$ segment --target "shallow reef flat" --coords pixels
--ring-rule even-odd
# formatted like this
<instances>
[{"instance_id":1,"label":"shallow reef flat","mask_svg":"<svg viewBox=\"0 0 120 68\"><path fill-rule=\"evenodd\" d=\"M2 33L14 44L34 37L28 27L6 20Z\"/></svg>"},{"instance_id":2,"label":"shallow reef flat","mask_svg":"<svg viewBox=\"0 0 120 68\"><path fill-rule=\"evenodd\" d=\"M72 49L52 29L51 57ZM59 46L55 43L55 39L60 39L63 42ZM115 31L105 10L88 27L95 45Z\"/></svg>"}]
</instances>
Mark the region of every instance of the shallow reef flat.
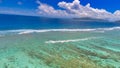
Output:
<instances>
[{"instance_id":1,"label":"shallow reef flat","mask_svg":"<svg viewBox=\"0 0 120 68\"><path fill-rule=\"evenodd\" d=\"M120 68L120 32L118 31L97 32L74 32L70 31L72 32L47 32L39 33L21 34L9 34L0 37L0 68Z\"/></svg>"}]
</instances>

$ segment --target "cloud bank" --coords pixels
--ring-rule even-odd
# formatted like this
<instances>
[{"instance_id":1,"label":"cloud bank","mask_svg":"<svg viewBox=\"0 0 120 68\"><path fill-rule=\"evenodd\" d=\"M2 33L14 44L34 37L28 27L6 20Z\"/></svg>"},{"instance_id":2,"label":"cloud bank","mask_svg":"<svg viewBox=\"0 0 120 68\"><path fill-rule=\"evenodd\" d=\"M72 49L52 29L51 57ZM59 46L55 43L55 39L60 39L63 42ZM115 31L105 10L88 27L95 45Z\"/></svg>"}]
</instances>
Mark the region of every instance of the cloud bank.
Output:
<instances>
[{"instance_id":1,"label":"cloud bank","mask_svg":"<svg viewBox=\"0 0 120 68\"><path fill-rule=\"evenodd\" d=\"M42 15L45 15L53 17L60 17L75 18L85 18L86 17L99 19L103 19L111 21L115 21L120 20L120 10L116 10L114 13L109 12L104 9L102 9L92 8L89 3L86 5L85 6L81 5L79 0L75 0L71 3L68 3L64 1L58 3L58 6L64 10L58 9L53 9L55 8L49 5L45 4L44 4L38 1L36 2L39 4L38 9L39 10L38 13Z\"/></svg>"}]
</instances>

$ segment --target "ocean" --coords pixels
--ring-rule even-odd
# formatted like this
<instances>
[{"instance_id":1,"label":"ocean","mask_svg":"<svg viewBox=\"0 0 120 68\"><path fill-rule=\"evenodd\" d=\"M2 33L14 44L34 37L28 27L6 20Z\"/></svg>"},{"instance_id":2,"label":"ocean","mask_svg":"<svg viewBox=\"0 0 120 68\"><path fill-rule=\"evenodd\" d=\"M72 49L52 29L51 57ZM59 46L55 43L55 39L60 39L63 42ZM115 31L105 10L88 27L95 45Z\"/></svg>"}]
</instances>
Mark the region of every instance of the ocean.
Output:
<instances>
[{"instance_id":1,"label":"ocean","mask_svg":"<svg viewBox=\"0 0 120 68\"><path fill-rule=\"evenodd\" d=\"M9 15L1 14L0 17L0 68L120 68L120 23L118 22L112 22L89 19L89 21L86 17L86 19L65 19L41 17L25 16L13 15Z\"/></svg>"}]
</instances>

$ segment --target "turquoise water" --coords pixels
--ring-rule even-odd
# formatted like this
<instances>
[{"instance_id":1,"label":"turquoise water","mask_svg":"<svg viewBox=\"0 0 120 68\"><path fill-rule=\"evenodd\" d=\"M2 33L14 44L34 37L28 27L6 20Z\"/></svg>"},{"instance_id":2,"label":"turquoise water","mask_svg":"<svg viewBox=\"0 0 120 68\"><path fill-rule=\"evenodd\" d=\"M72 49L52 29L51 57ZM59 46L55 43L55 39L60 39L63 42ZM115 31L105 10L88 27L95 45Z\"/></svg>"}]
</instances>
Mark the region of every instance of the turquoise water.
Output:
<instances>
[{"instance_id":1,"label":"turquoise water","mask_svg":"<svg viewBox=\"0 0 120 68\"><path fill-rule=\"evenodd\" d=\"M118 27L114 27L116 28L94 29L72 29L64 30L66 29L56 30L19 30L1 31L0 34L0 68L120 68L120 28Z\"/></svg>"},{"instance_id":2,"label":"turquoise water","mask_svg":"<svg viewBox=\"0 0 120 68\"><path fill-rule=\"evenodd\" d=\"M111 22L96 20L92 20L92 18L89 22L86 17L84 20L74 19L66 19L50 18L36 17L26 16L10 15L0 14L0 68L120 68L120 23L118 22Z\"/></svg>"}]
</instances>

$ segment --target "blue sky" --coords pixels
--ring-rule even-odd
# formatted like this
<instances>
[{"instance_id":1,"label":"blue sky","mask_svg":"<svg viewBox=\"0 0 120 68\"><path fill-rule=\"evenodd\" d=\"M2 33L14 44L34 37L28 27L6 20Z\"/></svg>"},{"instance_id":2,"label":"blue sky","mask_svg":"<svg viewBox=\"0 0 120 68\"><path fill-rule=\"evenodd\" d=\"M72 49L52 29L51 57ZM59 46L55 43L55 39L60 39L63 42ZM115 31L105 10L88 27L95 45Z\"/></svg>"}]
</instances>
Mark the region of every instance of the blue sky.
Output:
<instances>
[{"instance_id":1,"label":"blue sky","mask_svg":"<svg viewBox=\"0 0 120 68\"><path fill-rule=\"evenodd\" d=\"M36 0L0 0L0 9L5 8L10 8L14 10L16 10L16 8L22 10L26 9L25 10L27 9L30 10L37 9L38 3L37 5ZM119 5L120 1L120 0L80 0L82 5L86 5L88 3L92 4L91 5L91 7L98 8L102 9L101 8L108 10L107 11L113 12L120 9L120 3ZM54 6L54 8L57 8L55 9L59 8L57 5L57 3L61 1L71 2L74 0L39 0L43 3L44 3L48 4L52 6ZM22 2L21 6L20 4L19 6L19 2Z\"/></svg>"},{"instance_id":2,"label":"blue sky","mask_svg":"<svg viewBox=\"0 0 120 68\"><path fill-rule=\"evenodd\" d=\"M113 16L117 18L120 17L120 4L119 6L120 0L39 0L40 3L36 3L39 1L37 0L0 0L0 13L11 14L16 14L20 15L18 14L29 15L36 15L40 16L38 15L52 16L50 15L57 16L64 16L62 15L57 15L54 13L61 13L61 14L63 13L69 16L84 17L82 16L86 17L84 16L88 17L86 16L90 17L93 16L93 17L97 16L97 18L101 18L103 17L107 19L109 18L107 17ZM79 9L74 8L72 7L76 7L76 4L78 8L79 6ZM70 4L69 5L69 6L66 5ZM47 13L50 12L52 13ZM75 16L78 15L80 16ZM89 3L91 4L88 4ZM81 7L82 6L84 7ZM39 13L41 14L38 14ZM102 15L104 16L101 16Z\"/></svg>"},{"instance_id":3,"label":"blue sky","mask_svg":"<svg viewBox=\"0 0 120 68\"><path fill-rule=\"evenodd\" d=\"M100 8L102 8L107 10L111 12L113 12L117 10L120 10L120 6L119 3L120 5L120 0L80 0L82 5L86 5L88 3L92 4L91 5L91 7L98 8L102 9ZM41 2L49 4L55 7L55 8L59 7L57 5L57 3L61 1L72 2L74 0L52 0L54 1L50 0L40 0Z\"/></svg>"}]
</instances>

